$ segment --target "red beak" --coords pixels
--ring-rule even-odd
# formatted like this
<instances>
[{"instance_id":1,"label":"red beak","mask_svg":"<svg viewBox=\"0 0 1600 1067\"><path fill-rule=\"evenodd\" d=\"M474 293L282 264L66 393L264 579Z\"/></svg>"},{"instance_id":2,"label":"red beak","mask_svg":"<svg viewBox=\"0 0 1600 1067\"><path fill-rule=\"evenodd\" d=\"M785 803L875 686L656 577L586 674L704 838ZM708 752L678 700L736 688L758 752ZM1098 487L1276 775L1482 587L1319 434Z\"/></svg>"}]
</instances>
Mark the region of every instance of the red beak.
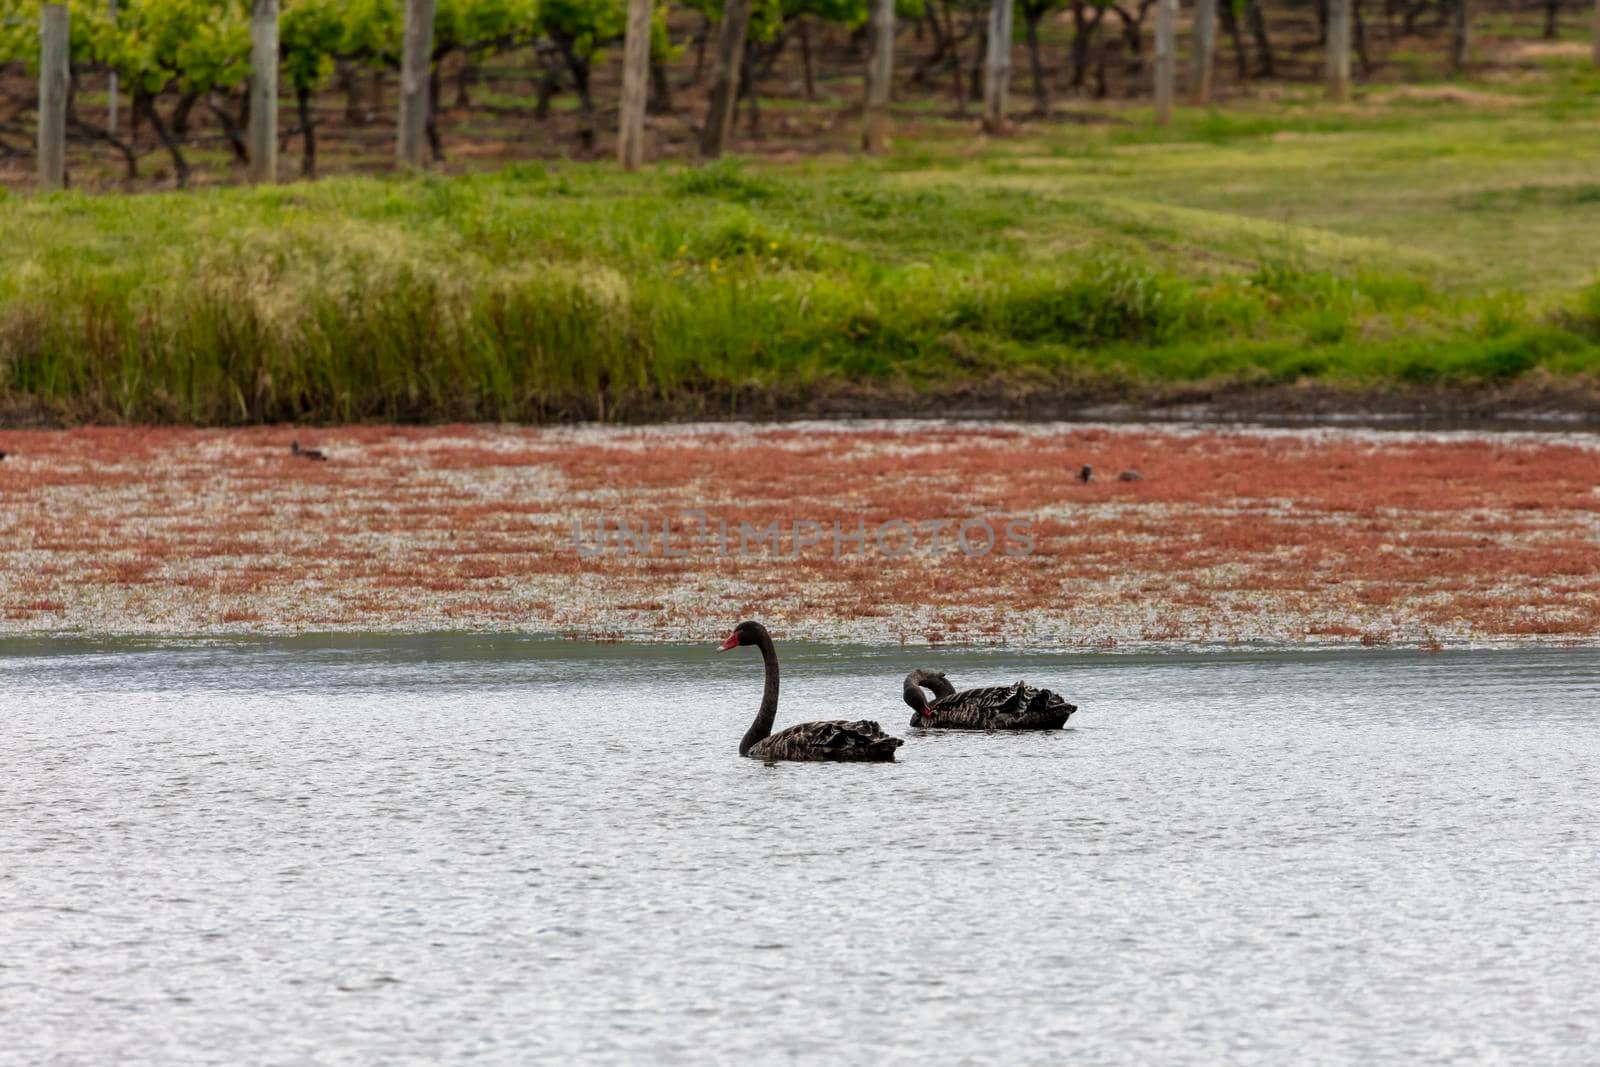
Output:
<instances>
[{"instance_id":1,"label":"red beak","mask_svg":"<svg viewBox=\"0 0 1600 1067\"><path fill-rule=\"evenodd\" d=\"M727 651L738 646L738 639L737 632L731 633L720 647L719 651Z\"/></svg>"}]
</instances>

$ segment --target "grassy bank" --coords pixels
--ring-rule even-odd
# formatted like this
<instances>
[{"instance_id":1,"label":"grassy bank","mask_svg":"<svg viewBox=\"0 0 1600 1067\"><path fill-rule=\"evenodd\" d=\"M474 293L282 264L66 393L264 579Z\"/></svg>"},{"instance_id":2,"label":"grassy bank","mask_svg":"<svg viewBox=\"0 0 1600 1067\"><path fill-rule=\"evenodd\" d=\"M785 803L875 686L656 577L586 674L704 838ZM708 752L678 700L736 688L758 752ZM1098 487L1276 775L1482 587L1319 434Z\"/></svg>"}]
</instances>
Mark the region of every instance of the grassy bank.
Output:
<instances>
[{"instance_id":1,"label":"grassy bank","mask_svg":"<svg viewBox=\"0 0 1600 1067\"><path fill-rule=\"evenodd\" d=\"M842 158L622 175L604 164L522 165L495 175L406 179L345 178L310 184L141 196L0 196L0 389L6 403L66 418L220 423L306 419L532 419L748 411L750 403L848 387L910 394L984 384L1062 396L1135 395L1180 383L1232 386L1309 380L1365 389L1546 380L1591 382L1600 371L1600 81L1573 65L1531 85L1392 91L1334 110L1305 95L1227 113L1188 113L1168 132L1126 120L1032 130L1015 140L977 143L966 129L931 127L881 163Z\"/></svg>"}]
</instances>

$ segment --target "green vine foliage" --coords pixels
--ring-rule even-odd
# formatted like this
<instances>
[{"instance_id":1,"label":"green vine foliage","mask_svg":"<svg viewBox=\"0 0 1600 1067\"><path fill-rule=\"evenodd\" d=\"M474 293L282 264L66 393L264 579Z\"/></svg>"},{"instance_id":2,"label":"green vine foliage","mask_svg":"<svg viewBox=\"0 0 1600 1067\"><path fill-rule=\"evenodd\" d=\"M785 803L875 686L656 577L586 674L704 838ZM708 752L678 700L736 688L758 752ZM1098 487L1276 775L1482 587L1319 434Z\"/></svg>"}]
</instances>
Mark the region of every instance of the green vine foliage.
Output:
<instances>
[{"instance_id":1,"label":"green vine foliage","mask_svg":"<svg viewBox=\"0 0 1600 1067\"><path fill-rule=\"evenodd\" d=\"M89 56L94 62L117 72L128 84L153 95L172 87L191 91L231 90L245 81L249 72L249 10L244 0L122 0L114 16L102 2L79 2L72 5L72 23L87 27Z\"/></svg>"},{"instance_id":2,"label":"green vine foliage","mask_svg":"<svg viewBox=\"0 0 1600 1067\"><path fill-rule=\"evenodd\" d=\"M376 66L398 66L403 39L404 17L400 0L329 0L342 16L343 30L339 52L342 58L356 59Z\"/></svg>"},{"instance_id":3,"label":"green vine foliage","mask_svg":"<svg viewBox=\"0 0 1600 1067\"><path fill-rule=\"evenodd\" d=\"M476 50L493 47L516 47L530 43L537 30L540 7L538 0L438 0L435 22L434 41L436 55L452 49Z\"/></svg>"},{"instance_id":4,"label":"green vine foliage","mask_svg":"<svg viewBox=\"0 0 1600 1067\"><path fill-rule=\"evenodd\" d=\"M854 29L867 21L869 14L868 0L756 0L752 8L748 33L751 40L762 43L774 41L786 25L803 16L811 16L823 22ZM720 22L724 0L683 0L682 6L703 12L715 23ZM920 19L924 10L924 0L895 0L896 18L901 21Z\"/></svg>"},{"instance_id":5,"label":"green vine foliage","mask_svg":"<svg viewBox=\"0 0 1600 1067\"><path fill-rule=\"evenodd\" d=\"M538 24L541 31L554 39L565 43L577 57L591 61L605 44L623 37L626 25L626 0L543 0L540 7Z\"/></svg>"},{"instance_id":6,"label":"green vine foliage","mask_svg":"<svg viewBox=\"0 0 1600 1067\"><path fill-rule=\"evenodd\" d=\"M280 33L281 73L284 80L298 90L312 90L323 84L332 72L334 59L346 53L348 5L341 0L286 0L280 11Z\"/></svg>"},{"instance_id":7,"label":"green vine foliage","mask_svg":"<svg viewBox=\"0 0 1600 1067\"><path fill-rule=\"evenodd\" d=\"M122 0L114 17L103 0L70 0L72 66L114 70L129 84L156 94L168 89L203 91L236 89L249 76L249 0ZM402 0L281 0L280 43L284 80L297 88L313 89L325 83L337 58L381 66L398 66L404 23ZM577 38L599 41L621 36L625 15L621 0L561 0L552 19L542 19L539 0L438 0L435 22L435 56L451 51L517 47L531 43L547 22L567 28ZM41 0L0 0L0 63L19 63L30 71L37 70ZM664 3L658 11L659 35L665 43Z\"/></svg>"},{"instance_id":8,"label":"green vine foliage","mask_svg":"<svg viewBox=\"0 0 1600 1067\"><path fill-rule=\"evenodd\" d=\"M14 63L22 65L29 73L36 73L39 61L42 6L41 0L0 0L0 65ZM90 6L71 3L69 61L75 70L93 61L92 44L94 35L91 19L84 17L85 12L93 12Z\"/></svg>"}]
</instances>

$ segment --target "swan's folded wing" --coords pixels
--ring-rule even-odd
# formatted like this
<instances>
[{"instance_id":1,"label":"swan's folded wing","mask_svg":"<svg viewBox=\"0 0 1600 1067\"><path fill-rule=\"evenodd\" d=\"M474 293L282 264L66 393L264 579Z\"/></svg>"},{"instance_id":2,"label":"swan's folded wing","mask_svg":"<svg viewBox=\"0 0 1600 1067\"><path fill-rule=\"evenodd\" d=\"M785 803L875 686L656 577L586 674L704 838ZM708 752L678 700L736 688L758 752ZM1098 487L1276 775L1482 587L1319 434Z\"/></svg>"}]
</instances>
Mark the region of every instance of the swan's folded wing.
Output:
<instances>
[{"instance_id":1,"label":"swan's folded wing","mask_svg":"<svg viewBox=\"0 0 1600 1067\"><path fill-rule=\"evenodd\" d=\"M1013 685L988 687L965 690L934 702L932 706L937 708L961 706L992 711L1006 710L1014 706L1018 698L1021 682Z\"/></svg>"},{"instance_id":2,"label":"swan's folded wing","mask_svg":"<svg viewBox=\"0 0 1600 1067\"><path fill-rule=\"evenodd\" d=\"M1022 707L1021 700L1023 686L1020 682L1013 685L990 687L966 690L934 702L930 707L936 723L982 728L986 728L999 716L1015 713Z\"/></svg>"},{"instance_id":3,"label":"swan's folded wing","mask_svg":"<svg viewBox=\"0 0 1600 1067\"><path fill-rule=\"evenodd\" d=\"M865 720L855 721L832 720L803 723L784 730L759 743L752 753L763 758L789 760L848 758L852 754L869 754L899 747L902 742L883 733L877 722Z\"/></svg>"},{"instance_id":4,"label":"swan's folded wing","mask_svg":"<svg viewBox=\"0 0 1600 1067\"><path fill-rule=\"evenodd\" d=\"M841 723L829 722L817 724L820 728L811 734L810 744L816 747L826 749L833 749L847 746L853 739L851 733L845 729Z\"/></svg>"},{"instance_id":5,"label":"swan's folded wing","mask_svg":"<svg viewBox=\"0 0 1600 1067\"><path fill-rule=\"evenodd\" d=\"M995 730L1006 729L1059 728L1076 708L1057 693L1031 686L1021 681L1012 685L967 690L934 702L930 707L933 725L954 728Z\"/></svg>"},{"instance_id":6,"label":"swan's folded wing","mask_svg":"<svg viewBox=\"0 0 1600 1067\"><path fill-rule=\"evenodd\" d=\"M815 745L826 748L833 748L882 743L886 738L878 722L869 720L848 721L834 720L804 725L817 727Z\"/></svg>"}]
</instances>

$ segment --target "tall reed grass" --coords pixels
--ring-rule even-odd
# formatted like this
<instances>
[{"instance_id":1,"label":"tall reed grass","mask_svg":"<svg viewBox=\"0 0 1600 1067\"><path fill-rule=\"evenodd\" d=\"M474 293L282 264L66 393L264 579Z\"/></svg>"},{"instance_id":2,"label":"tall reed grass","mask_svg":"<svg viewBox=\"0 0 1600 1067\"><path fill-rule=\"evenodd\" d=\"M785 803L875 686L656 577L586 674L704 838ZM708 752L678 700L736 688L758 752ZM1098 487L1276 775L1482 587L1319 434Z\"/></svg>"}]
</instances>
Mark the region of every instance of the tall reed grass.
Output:
<instances>
[{"instance_id":1,"label":"tall reed grass","mask_svg":"<svg viewBox=\"0 0 1600 1067\"><path fill-rule=\"evenodd\" d=\"M905 185L892 169L759 174L726 163L698 171L625 177L600 167L513 168L496 177L334 180L310 185L126 198L65 194L0 200L0 395L68 420L221 424L305 420L551 420L730 411L754 397L802 398L811 390L851 387L936 388L1010 378L1071 388L1303 380L1389 384L1501 381L1532 373L1594 376L1600 369L1600 288L1533 298L1453 291L1422 271L1349 270L1279 235L1254 250L1219 266L1202 255L1206 234L1187 246L1085 221L1075 204L1010 188Z\"/></svg>"}]
</instances>

